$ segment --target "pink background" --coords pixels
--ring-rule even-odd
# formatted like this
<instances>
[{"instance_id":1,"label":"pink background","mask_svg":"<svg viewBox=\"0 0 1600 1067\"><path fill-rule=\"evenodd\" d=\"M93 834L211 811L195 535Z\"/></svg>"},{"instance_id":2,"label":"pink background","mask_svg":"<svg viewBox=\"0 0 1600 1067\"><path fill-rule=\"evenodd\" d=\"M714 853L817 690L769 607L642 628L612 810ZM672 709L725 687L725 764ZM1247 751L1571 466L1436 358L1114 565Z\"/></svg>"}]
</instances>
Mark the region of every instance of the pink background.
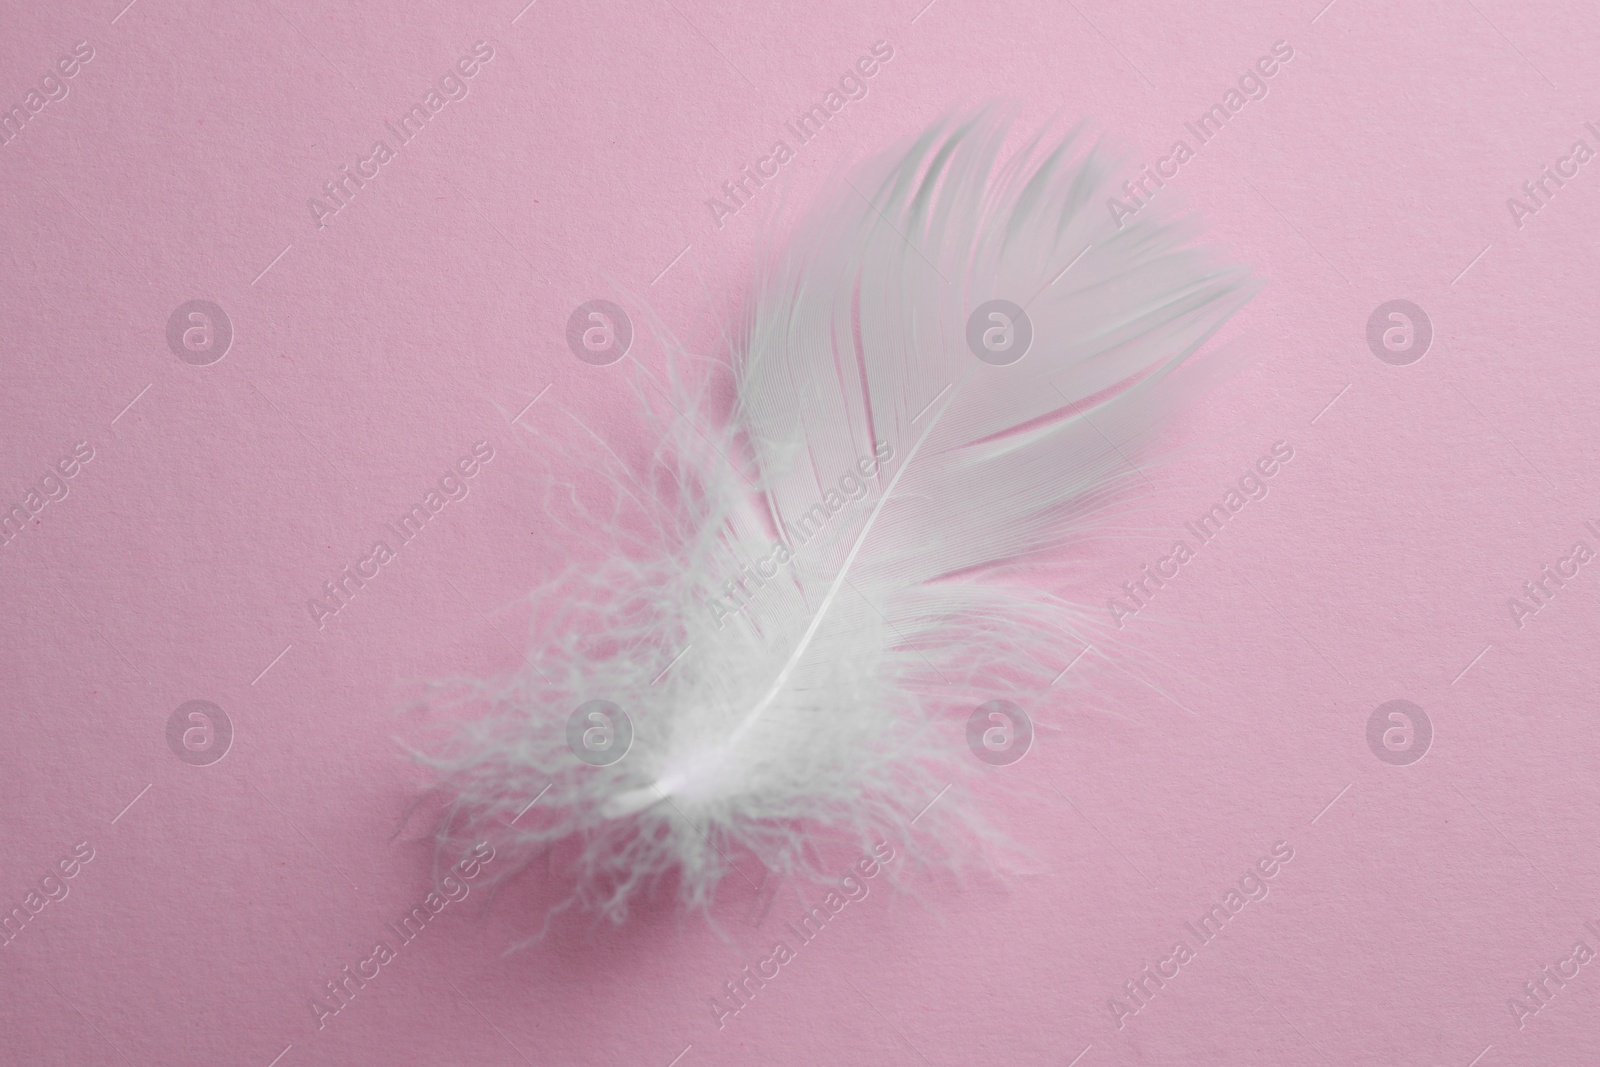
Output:
<instances>
[{"instance_id":1,"label":"pink background","mask_svg":"<svg viewBox=\"0 0 1600 1067\"><path fill-rule=\"evenodd\" d=\"M1584 4L1524 0L1260 3L808 3L779 10L728 1L441 3L151 0L10 4L0 34L0 103L15 103L84 38L95 55L0 153L1 503L11 503L82 439L95 456L1 553L0 910L11 910L81 840L95 855L0 953L0 1061L21 1064L744 1064L1527 1064L1599 1062L1600 964L1590 963L1520 1024L1506 1003L1600 925L1595 643L1600 605L1590 566L1519 628L1507 602L1600 520L1594 447L1600 164L1590 163L1519 229L1504 202L1600 121L1600 31ZM1229 331L1253 339L1261 361L1188 416L1185 450L1133 534L1102 550L1084 586L1098 605L1279 439L1296 457L1117 637L1118 664L1088 674L1102 699L1033 707L1041 734L1028 757L939 802L978 805L1028 850L1021 865L957 885L914 871L915 839L896 842L902 892L881 878L720 1030L707 1004L802 908L796 886L780 885L766 906L730 877L714 930L657 913L616 931L569 923L527 952L501 954L538 924L536 873L453 904L322 1029L307 1001L429 891L425 819L404 820L419 776L398 750L405 680L515 669L526 623L512 601L584 545L549 528L540 498L550 466L523 427L534 423L580 447L572 413L625 450L633 418L625 368L580 364L564 343L567 316L587 299L616 299L634 317L638 360L660 364L647 313L707 352L748 276L779 201L804 204L837 168L957 107L1001 94L1030 121L1084 115L1139 162L1152 162L1276 40L1295 56L1165 190L1268 284ZM717 227L704 203L880 39L895 56L751 206ZM345 609L318 629L305 603L478 440L496 457ZM478 40L495 57L321 230L305 205ZM1294 850L1270 888L1120 1027L1108 1003L1279 840ZM1428 354L1408 367L1379 362L1365 342L1368 315L1398 297L1419 303L1435 329ZM1365 740L1368 715L1391 698L1415 701L1433 723L1432 750L1408 767L1380 762ZM192 298L221 304L236 336L220 362L192 367L167 348L167 316ZM221 762L191 767L167 748L167 718L193 698L223 707L236 733Z\"/></svg>"}]
</instances>

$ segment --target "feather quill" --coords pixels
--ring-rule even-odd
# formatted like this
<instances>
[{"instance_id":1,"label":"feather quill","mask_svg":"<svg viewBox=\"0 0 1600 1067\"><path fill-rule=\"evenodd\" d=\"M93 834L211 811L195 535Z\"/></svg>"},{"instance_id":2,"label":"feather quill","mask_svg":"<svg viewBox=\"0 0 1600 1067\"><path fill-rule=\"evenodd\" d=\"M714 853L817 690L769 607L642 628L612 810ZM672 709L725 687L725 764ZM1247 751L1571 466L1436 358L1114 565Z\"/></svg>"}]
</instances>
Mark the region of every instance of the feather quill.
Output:
<instances>
[{"instance_id":1,"label":"feather quill","mask_svg":"<svg viewBox=\"0 0 1600 1067\"><path fill-rule=\"evenodd\" d=\"M649 471L621 479L618 492L651 533L641 540L611 523L613 551L603 565L536 590L536 668L475 692L489 704L432 759L454 801L445 836L494 830L528 856L557 844L571 863L568 900L622 922L637 895L670 878L686 905L708 907L719 882L747 859L780 874L814 874L818 836L869 841L917 828L947 845L977 828L969 809L948 802L920 820L931 797L984 766L966 749L965 712L995 696L1038 697L1091 626L1086 608L1015 581L1012 569L1087 536L1134 455L1201 380L1182 366L1252 293L1249 277L1193 245L1193 230L1147 210L1118 227L1105 209L1113 162L1039 133L1006 157L1011 122L988 110L937 123L904 147L860 167L827 197L755 286L732 346L734 402L719 418L712 395L675 373L664 388L670 408ZM969 344L974 309L999 298L1022 308L1033 336L1022 359L1001 365ZM576 758L565 728L574 708L596 698L613 702L628 723L597 719L603 740L632 727L626 756L600 767Z\"/></svg>"}]
</instances>

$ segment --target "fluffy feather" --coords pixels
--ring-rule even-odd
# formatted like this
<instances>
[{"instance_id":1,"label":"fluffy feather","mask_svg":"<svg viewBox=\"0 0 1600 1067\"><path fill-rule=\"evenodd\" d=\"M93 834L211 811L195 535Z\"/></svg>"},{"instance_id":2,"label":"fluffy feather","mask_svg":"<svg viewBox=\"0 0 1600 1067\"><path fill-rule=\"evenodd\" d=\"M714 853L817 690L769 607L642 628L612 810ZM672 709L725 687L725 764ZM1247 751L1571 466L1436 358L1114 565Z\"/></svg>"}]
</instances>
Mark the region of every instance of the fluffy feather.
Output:
<instances>
[{"instance_id":1,"label":"fluffy feather","mask_svg":"<svg viewBox=\"0 0 1600 1067\"><path fill-rule=\"evenodd\" d=\"M624 476L618 494L644 527L609 519L598 531L617 546L604 566L536 590L535 668L475 692L489 704L434 759L455 802L446 834L492 832L527 855L561 842L571 860L572 903L622 921L636 895L669 876L686 904L705 907L738 856L780 873L811 873L815 835L869 840L903 833L942 787L984 768L965 747L965 714L992 697L1036 698L1082 641L1086 609L1015 582L1007 569L1083 537L1133 454L1186 393L1175 371L1248 297L1247 277L1189 246L1190 232L1145 210L1118 229L1105 210L1110 164L1093 151L1076 156L1072 135L1048 146L1037 136L1001 163L1011 124L984 112L935 125L901 150L860 168L825 200L757 285L731 349L736 401L718 418L712 394L672 373L660 443L649 470ZM635 736L626 758L603 768L582 763L567 746L568 714L595 697L614 701L630 716ZM979 361L965 339L971 310L993 297L1025 306L1035 333L1026 357L1006 367ZM951 841L971 809L946 802L918 823L925 839Z\"/></svg>"}]
</instances>

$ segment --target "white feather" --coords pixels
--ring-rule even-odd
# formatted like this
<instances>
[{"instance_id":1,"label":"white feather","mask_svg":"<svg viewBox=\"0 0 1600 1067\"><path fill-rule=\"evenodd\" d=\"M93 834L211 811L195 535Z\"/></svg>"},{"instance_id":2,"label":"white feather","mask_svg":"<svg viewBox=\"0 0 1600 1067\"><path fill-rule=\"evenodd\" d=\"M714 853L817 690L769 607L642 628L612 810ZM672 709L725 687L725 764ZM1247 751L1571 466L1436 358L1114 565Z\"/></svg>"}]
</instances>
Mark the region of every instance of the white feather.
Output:
<instances>
[{"instance_id":1,"label":"white feather","mask_svg":"<svg viewBox=\"0 0 1600 1067\"><path fill-rule=\"evenodd\" d=\"M737 401L718 421L713 396L673 375L666 424L651 470L622 484L623 496L652 533L640 540L619 520L593 532L617 547L604 566L537 590L536 669L481 692L491 703L436 760L456 801L449 833L495 825L524 855L561 842L572 860L570 898L621 922L637 893L670 876L687 904L704 907L739 856L781 873L813 871L806 842L818 834L868 841L901 833L941 788L983 767L964 744L966 712L993 696L1035 698L1083 640L1086 609L1010 581L1006 569L1083 537L1129 460L1186 392L1172 374L1250 295L1246 277L1188 246L1189 231L1146 210L1118 229L1106 208L1110 164L1092 152L1074 159L1072 136L1045 149L1038 136L1000 164L1010 123L985 112L932 127L902 151L863 167L818 209L753 293L732 351ZM611 767L587 766L568 749L565 725L573 707L599 697L623 707L635 728L631 751ZM980 362L965 341L969 313L991 297L1025 306L1035 333L1027 355L1008 367ZM971 820L970 808L946 802L918 825L935 839ZM764 579L731 615L727 584L759 567ZM506 825L538 793L538 814Z\"/></svg>"}]
</instances>

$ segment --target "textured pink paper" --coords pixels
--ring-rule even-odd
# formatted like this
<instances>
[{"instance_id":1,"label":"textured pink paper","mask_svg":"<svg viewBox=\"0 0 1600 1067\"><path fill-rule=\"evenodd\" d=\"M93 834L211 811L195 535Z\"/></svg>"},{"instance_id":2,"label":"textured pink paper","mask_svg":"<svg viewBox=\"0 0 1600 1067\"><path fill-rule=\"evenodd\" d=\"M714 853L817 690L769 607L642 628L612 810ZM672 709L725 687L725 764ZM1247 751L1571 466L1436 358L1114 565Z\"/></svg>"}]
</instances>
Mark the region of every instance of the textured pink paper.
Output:
<instances>
[{"instance_id":1,"label":"textured pink paper","mask_svg":"<svg viewBox=\"0 0 1600 1067\"><path fill-rule=\"evenodd\" d=\"M0 41L0 105L23 108L0 144L0 506L62 490L1 547L0 912L22 911L0 953L0 1061L9 1064L928 1064L1531 1064L1600 1062L1596 1031L1600 938L1596 700L1597 562L1579 563L1575 543L1600 551L1594 475L1600 166L1572 149L1600 150L1600 30L1580 3L1228 3L820 4L488 2L442 3L7 3ZM404 821L418 776L398 749L406 680L515 669L523 648L519 594L588 546L543 515L548 462L521 427L538 423L581 448L575 415L625 455L639 443L625 366L580 363L565 341L574 308L604 298L629 312L640 361L660 365L649 316L709 352L784 207L803 206L839 168L953 109L999 95L1019 102L1026 123L1082 117L1128 153L1130 180L1184 139L1194 151L1156 196L1200 213L1211 240L1259 271L1267 286L1228 329L1262 356L1175 432L1184 444L1127 536L1089 561L1077 587L1097 605L1119 596L1280 440L1294 457L1116 633L1119 669L1096 650L1076 663L1101 699L1040 701L1033 750L950 802L982 806L1026 851L1017 868L957 885L916 872L916 839L893 841L896 859L732 1015L710 1007L818 897L729 878L716 932L658 910L617 931L568 923L528 952L501 954L538 924L537 869L490 897L482 870L408 942L389 930L430 892L425 817ZM481 441L493 455L389 562L367 563L372 545ZM819 136L799 146L785 130L880 41L893 51ZM1393 699L1421 707L1433 731L1424 757L1402 766L1385 749L1367 722ZM1416 354L1368 345L1368 317L1394 299L1422 308L1433 336ZM1188 129L1280 42L1293 54L1203 146ZM795 157L737 213L707 205L782 138ZM232 725L226 756L204 765L221 719L186 719L196 763L169 746L168 722L187 701L210 701ZM1253 869L1274 873L1205 943L1191 928ZM403 145L389 128L454 70L460 86ZM378 569L336 614L306 607L349 566ZM223 309L233 336L221 359L216 317L168 319L197 299Z\"/></svg>"}]
</instances>

